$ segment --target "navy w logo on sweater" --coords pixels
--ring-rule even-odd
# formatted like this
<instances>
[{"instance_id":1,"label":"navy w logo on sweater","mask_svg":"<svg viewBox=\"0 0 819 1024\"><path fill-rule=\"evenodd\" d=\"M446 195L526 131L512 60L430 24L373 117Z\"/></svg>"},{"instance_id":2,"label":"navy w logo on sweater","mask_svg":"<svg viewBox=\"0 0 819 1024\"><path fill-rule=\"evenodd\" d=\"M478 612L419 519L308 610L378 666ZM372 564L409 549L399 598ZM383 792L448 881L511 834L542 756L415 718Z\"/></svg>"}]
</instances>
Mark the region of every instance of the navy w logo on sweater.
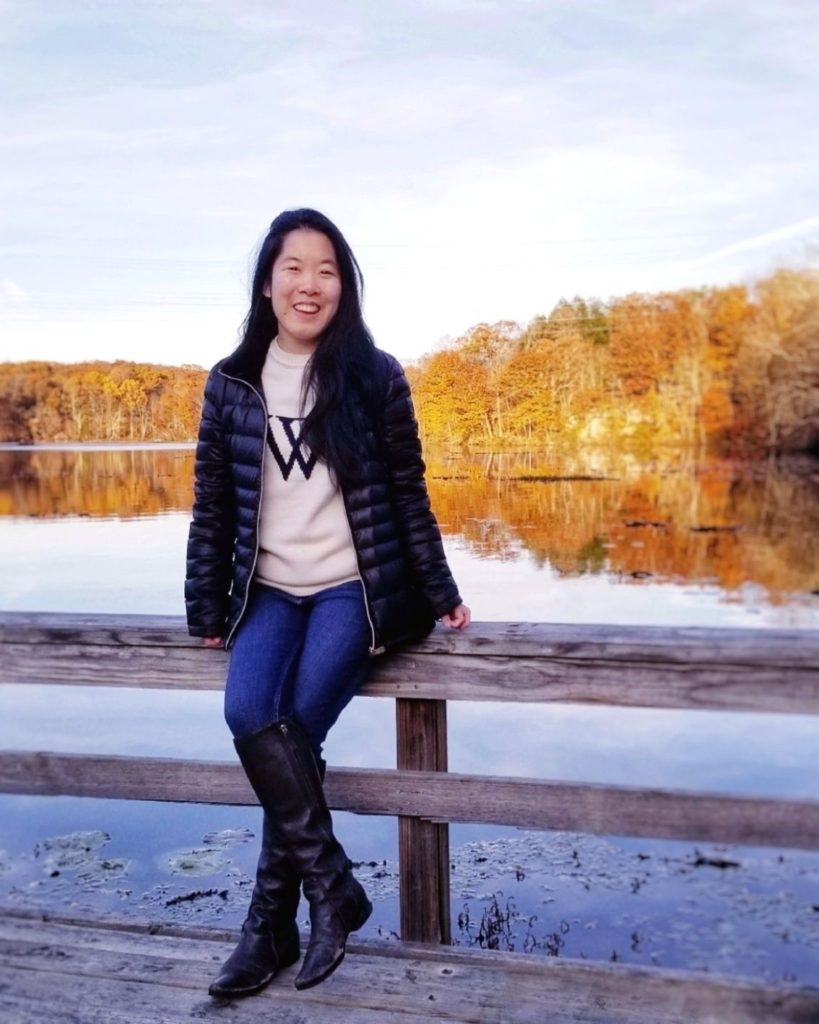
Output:
<instances>
[{"instance_id":1,"label":"navy w logo on sweater","mask_svg":"<svg viewBox=\"0 0 819 1024\"><path fill-rule=\"evenodd\" d=\"M267 433L267 444L282 474L284 481L288 480L294 467L298 465L305 479L310 479L317 457L302 443L301 428L303 418L270 415ZM295 432L293 424L298 424L298 436ZM286 458L282 451L287 452Z\"/></svg>"}]
</instances>

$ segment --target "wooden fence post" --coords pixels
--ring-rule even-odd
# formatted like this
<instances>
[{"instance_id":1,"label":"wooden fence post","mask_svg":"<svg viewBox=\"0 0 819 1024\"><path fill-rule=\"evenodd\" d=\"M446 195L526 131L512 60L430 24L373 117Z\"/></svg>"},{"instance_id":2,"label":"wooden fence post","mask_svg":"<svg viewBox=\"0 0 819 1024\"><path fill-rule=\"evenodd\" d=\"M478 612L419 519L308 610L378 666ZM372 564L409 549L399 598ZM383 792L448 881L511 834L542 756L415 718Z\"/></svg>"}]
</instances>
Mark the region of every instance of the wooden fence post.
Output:
<instances>
[{"instance_id":1,"label":"wooden fence post","mask_svg":"<svg viewBox=\"0 0 819 1024\"><path fill-rule=\"evenodd\" d=\"M447 823L435 823L414 817L398 816L400 898L400 933L404 941L451 944L450 897L449 831ZM397 698L396 703L397 750L397 768L406 770L447 771L447 735L446 702L442 700L407 699Z\"/></svg>"}]
</instances>

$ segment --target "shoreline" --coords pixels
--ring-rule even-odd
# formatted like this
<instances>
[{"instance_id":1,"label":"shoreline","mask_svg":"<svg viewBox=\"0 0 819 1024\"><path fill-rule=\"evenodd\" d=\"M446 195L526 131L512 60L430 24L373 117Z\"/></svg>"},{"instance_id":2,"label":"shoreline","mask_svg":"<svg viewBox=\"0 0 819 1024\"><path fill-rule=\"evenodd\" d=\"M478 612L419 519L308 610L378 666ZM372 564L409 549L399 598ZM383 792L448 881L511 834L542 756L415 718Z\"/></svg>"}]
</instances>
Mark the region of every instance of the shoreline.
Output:
<instances>
[{"instance_id":1,"label":"shoreline","mask_svg":"<svg viewBox=\"0 0 819 1024\"><path fill-rule=\"evenodd\" d=\"M195 450L197 441L47 441L42 442L0 442L0 452L37 451L95 451L118 450L143 450L168 449Z\"/></svg>"}]
</instances>

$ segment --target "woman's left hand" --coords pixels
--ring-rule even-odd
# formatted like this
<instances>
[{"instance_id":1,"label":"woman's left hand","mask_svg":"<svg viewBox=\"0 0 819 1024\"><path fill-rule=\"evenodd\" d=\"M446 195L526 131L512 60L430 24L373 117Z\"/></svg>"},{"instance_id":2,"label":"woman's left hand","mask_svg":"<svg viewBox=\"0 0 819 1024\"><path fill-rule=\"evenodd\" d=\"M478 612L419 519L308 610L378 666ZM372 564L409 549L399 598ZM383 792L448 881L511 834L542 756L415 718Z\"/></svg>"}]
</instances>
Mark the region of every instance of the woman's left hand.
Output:
<instances>
[{"instance_id":1,"label":"woman's left hand","mask_svg":"<svg viewBox=\"0 0 819 1024\"><path fill-rule=\"evenodd\" d=\"M441 621L444 626L455 629L463 629L467 627L471 620L471 612L468 606L464 604L460 604L441 617Z\"/></svg>"}]
</instances>

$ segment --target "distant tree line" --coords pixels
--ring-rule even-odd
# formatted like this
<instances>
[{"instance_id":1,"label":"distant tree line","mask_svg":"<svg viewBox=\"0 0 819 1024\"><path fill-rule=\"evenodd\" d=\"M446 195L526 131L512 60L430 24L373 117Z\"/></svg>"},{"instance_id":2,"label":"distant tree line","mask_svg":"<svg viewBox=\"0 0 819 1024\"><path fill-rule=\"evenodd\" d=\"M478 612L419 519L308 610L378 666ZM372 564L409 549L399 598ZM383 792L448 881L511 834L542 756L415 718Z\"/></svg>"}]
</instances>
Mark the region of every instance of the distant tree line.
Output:
<instances>
[{"instance_id":1,"label":"distant tree line","mask_svg":"<svg viewBox=\"0 0 819 1024\"><path fill-rule=\"evenodd\" d=\"M747 454L764 450L809 450L819 455L819 273L781 270L751 287L737 285L653 294L631 294L605 303L578 298L560 301L548 316L537 316L525 327L509 321L475 326L462 337L420 360L410 371L419 419L426 441L484 450L536 446L546 443L697 446L724 453Z\"/></svg>"},{"instance_id":2,"label":"distant tree line","mask_svg":"<svg viewBox=\"0 0 819 1024\"><path fill-rule=\"evenodd\" d=\"M112 441L187 440L196 438L206 371L196 366L171 367L119 361L113 363L87 362L72 364L29 362L0 364L0 440L22 442L108 440Z\"/></svg>"},{"instance_id":3,"label":"distant tree line","mask_svg":"<svg viewBox=\"0 0 819 1024\"><path fill-rule=\"evenodd\" d=\"M479 325L409 368L421 428L427 442L487 451L557 444L588 445L689 446L735 455L774 450L805 450L819 455L819 272L781 270L751 287L737 285L653 294L632 294L606 302L578 298L560 301L548 315L537 316L525 327L510 321ZM194 366L168 367L121 361L68 364L33 362L0 364L0 441L189 440L196 436L206 371Z\"/></svg>"}]
</instances>

